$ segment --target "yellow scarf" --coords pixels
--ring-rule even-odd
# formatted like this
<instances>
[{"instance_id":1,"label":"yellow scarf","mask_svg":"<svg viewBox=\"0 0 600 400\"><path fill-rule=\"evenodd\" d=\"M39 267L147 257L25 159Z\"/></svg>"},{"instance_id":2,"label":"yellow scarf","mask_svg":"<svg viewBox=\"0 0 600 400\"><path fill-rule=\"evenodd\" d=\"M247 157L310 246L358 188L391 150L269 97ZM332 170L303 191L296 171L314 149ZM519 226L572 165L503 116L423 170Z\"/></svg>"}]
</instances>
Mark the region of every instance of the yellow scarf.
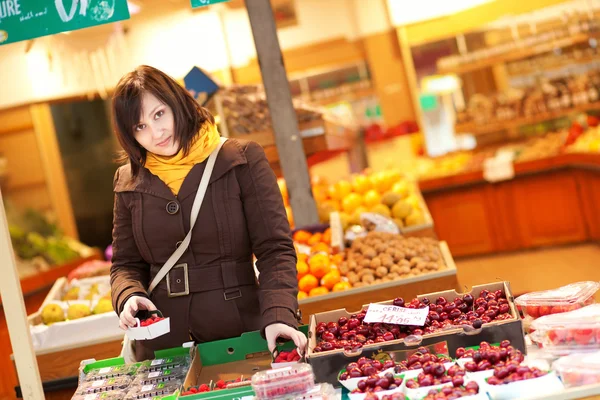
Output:
<instances>
[{"instance_id":1,"label":"yellow scarf","mask_svg":"<svg viewBox=\"0 0 600 400\"><path fill-rule=\"evenodd\" d=\"M219 145L220 137L216 125L206 122L201 129L192 143L191 147L187 156L183 155L183 148L175 155L171 157L164 157L148 152L146 158L145 167L153 174L159 177L171 190L176 195L177 195L185 178L193 166L206 160L211 153Z\"/></svg>"}]
</instances>

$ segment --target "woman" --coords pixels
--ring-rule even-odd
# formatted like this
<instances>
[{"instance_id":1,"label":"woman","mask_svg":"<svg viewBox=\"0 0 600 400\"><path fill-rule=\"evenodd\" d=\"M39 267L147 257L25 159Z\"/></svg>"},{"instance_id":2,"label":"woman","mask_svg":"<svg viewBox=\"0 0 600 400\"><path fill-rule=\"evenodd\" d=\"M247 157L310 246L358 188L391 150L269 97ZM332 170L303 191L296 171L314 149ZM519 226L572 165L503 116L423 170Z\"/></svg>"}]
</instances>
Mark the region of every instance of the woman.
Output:
<instances>
[{"instance_id":1,"label":"woman","mask_svg":"<svg viewBox=\"0 0 600 400\"><path fill-rule=\"evenodd\" d=\"M115 194L111 283L113 305L120 318L121 329L134 326L136 311L158 309L171 320L171 333L152 340L137 342L136 359L152 358L154 350L178 346L190 340L205 342L239 336L244 332L260 329L272 351L278 337L291 338L300 349L305 348L306 338L297 329L297 298L296 257L282 199L275 177L261 147L254 142L231 139L225 142L218 154L203 203L193 230L189 248L151 294L146 295L149 283L188 233L192 204L209 155L219 145L220 137L211 114L200 106L188 92L163 72L148 66L141 66L121 79L116 88L112 104L115 130L128 162L117 170L114 181ZM252 262L253 253L258 259L259 280L257 284Z\"/></svg>"}]
</instances>

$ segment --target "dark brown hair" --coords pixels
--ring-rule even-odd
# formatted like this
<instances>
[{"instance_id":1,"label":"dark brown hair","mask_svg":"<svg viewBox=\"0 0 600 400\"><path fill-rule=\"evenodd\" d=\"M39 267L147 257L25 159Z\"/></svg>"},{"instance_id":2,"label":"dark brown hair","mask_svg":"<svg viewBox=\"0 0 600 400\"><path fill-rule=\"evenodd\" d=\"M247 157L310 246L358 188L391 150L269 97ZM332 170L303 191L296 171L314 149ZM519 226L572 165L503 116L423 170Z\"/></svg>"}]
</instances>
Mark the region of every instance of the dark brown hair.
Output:
<instances>
[{"instance_id":1,"label":"dark brown hair","mask_svg":"<svg viewBox=\"0 0 600 400\"><path fill-rule=\"evenodd\" d=\"M172 78L163 72L150 66L142 65L121 78L115 90L112 100L113 124L119 142L124 151L121 161L129 161L131 165L132 177L137 176L146 159L146 150L134 139L134 128L140 120L142 105L142 94L147 91L172 109L174 116L174 139L178 140L186 155L189 150L192 140L205 122L209 121L214 124L214 118L209 111L200 106L190 93Z\"/></svg>"}]
</instances>

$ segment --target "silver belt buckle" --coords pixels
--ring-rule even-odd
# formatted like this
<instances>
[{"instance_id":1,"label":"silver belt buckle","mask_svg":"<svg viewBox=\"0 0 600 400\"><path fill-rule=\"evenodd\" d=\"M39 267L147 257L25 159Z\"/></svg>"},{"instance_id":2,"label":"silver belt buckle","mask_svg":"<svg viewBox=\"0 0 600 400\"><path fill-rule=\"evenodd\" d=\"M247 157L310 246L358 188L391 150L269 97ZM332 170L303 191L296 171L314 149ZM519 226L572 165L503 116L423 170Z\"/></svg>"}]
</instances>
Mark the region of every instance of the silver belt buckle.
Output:
<instances>
[{"instance_id":1,"label":"silver belt buckle","mask_svg":"<svg viewBox=\"0 0 600 400\"><path fill-rule=\"evenodd\" d=\"M167 275L166 279L167 285L168 297L177 297L189 295L189 291L188 268L188 263L184 263L173 266ZM184 272L184 284L185 290L182 292L178 292L172 293L170 285L170 272L178 268L182 268Z\"/></svg>"}]
</instances>

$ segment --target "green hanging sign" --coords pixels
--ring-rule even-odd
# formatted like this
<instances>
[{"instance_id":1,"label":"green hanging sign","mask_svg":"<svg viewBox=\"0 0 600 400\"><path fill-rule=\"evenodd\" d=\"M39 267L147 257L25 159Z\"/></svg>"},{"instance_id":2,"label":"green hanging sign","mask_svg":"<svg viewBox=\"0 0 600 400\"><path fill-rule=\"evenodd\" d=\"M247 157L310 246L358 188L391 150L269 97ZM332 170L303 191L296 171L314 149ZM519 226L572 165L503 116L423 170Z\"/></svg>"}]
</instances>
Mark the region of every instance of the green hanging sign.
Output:
<instances>
[{"instance_id":1,"label":"green hanging sign","mask_svg":"<svg viewBox=\"0 0 600 400\"><path fill-rule=\"evenodd\" d=\"M130 17L126 0L20 0L0 0L0 45L22 41L57 33L85 28L127 19Z\"/></svg>"},{"instance_id":2,"label":"green hanging sign","mask_svg":"<svg viewBox=\"0 0 600 400\"><path fill-rule=\"evenodd\" d=\"M230 0L191 0L192 9L193 8L195 8L207 6L214 4L225 2Z\"/></svg>"}]
</instances>

